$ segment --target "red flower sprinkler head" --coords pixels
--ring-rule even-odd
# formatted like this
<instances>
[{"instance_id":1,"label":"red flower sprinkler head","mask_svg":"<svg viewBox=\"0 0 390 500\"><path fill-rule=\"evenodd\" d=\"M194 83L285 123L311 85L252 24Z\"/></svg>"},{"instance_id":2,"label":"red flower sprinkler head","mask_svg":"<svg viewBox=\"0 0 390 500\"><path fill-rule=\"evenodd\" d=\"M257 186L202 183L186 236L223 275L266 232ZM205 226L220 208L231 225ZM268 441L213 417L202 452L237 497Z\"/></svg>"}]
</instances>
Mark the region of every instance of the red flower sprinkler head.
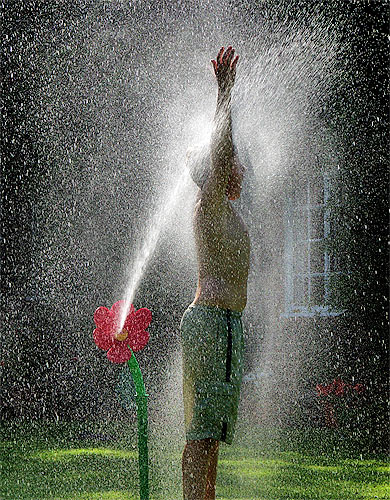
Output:
<instances>
[{"instance_id":1,"label":"red flower sprinkler head","mask_svg":"<svg viewBox=\"0 0 390 500\"><path fill-rule=\"evenodd\" d=\"M121 314L126 305L126 301L122 300L114 303L110 310L105 307L99 307L94 314L94 319L96 327L93 333L94 340L98 347L107 351L107 358L114 363L123 363L129 360L132 355L132 351L136 352L144 348L149 340L149 334L146 330L151 321L152 317L151 311L146 308L142 308L136 311L133 305L131 305L123 326L122 331L120 328L120 322Z\"/></svg>"},{"instance_id":2,"label":"red flower sprinkler head","mask_svg":"<svg viewBox=\"0 0 390 500\"><path fill-rule=\"evenodd\" d=\"M322 395L326 396L330 394L333 387L331 384L327 385L325 385L317 384L316 387L317 392L319 396L323 396Z\"/></svg>"}]
</instances>

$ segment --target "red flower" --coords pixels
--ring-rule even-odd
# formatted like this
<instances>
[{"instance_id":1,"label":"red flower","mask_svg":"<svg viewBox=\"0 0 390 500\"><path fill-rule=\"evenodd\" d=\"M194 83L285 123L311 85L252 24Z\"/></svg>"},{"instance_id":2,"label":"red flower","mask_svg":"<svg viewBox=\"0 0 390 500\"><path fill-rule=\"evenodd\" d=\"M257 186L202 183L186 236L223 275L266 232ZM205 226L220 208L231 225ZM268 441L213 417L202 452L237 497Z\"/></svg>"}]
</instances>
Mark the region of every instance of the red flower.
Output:
<instances>
[{"instance_id":1,"label":"red flower","mask_svg":"<svg viewBox=\"0 0 390 500\"><path fill-rule=\"evenodd\" d=\"M338 379L334 379L332 383L325 385L317 384L316 387L317 391L320 396L322 395L327 396L331 394L333 394L337 396L341 396L345 394L345 390L350 388L350 386L344 382L339 378Z\"/></svg>"},{"instance_id":2,"label":"red flower","mask_svg":"<svg viewBox=\"0 0 390 500\"><path fill-rule=\"evenodd\" d=\"M136 311L133 305L131 305L122 330L120 330L120 321L121 313L126 306L125 300L122 300L115 303L110 310L105 307L99 307L94 314L94 320L97 328L93 332L94 340L98 347L108 351L107 356L109 360L115 363L123 363L129 360L132 354L132 351L136 352L144 348L148 342L149 338L149 333L145 330L151 322L152 316L151 311L146 308L142 308Z\"/></svg>"},{"instance_id":3,"label":"red flower","mask_svg":"<svg viewBox=\"0 0 390 500\"><path fill-rule=\"evenodd\" d=\"M349 385L344 382L339 378L333 381L333 392L336 396L340 396L344 395L345 391L349 388Z\"/></svg>"},{"instance_id":4,"label":"red flower","mask_svg":"<svg viewBox=\"0 0 390 500\"><path fill-rule=\"evenodd\" d=\"M361 394L365 392L365 388L363 384L357 383L359 384L357 384L352 388L359 394Z\"/></svg>"},{"instance_id":5,"label":"red flower","mask_svg":"<svg viewBox=\"0 0 390 500\"><path fill-rule=\"evenodd\" d=\"M320 395L329 395L332 389L332 384L326 385L317 384L316 387L319 396Z\"/></svg>"}]
</instances>

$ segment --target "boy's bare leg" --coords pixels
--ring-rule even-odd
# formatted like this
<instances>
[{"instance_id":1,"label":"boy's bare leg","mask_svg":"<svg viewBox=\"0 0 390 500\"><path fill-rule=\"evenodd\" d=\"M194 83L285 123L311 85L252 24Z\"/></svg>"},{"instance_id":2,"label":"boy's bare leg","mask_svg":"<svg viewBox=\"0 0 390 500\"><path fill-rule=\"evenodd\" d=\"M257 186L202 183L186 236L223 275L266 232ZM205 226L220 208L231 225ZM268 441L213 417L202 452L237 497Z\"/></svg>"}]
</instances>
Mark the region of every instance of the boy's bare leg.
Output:
<instances>
[{"instance_id":1,"label":"boy's bare leg","mask_svg":"<svg viewBox=\"0 0 390 500\"><path fill-rule=\"evenodd\" d=\"M208 481L210 460L212 456L215 458L215 450L218 442L213 439L204 439L202 440L198 440L188 441L185 446L183 453L182 465L183 481L183 496L184 500L201 500L205 499L206 487Z\"/></svg>"},{"instance_id":2,"label":"boy's bare leg","mask_svg":"<svg viewBox=\"0 0 390 500\"><path fill-rule=\"evenodd\" d=\"M204 499L207 500L215 500L216 488L217 466L218 462L219 442L215 440L215 444L210 452L210 456L209 465L206 484L206 491Z\"/></svg>"}]
</instances>

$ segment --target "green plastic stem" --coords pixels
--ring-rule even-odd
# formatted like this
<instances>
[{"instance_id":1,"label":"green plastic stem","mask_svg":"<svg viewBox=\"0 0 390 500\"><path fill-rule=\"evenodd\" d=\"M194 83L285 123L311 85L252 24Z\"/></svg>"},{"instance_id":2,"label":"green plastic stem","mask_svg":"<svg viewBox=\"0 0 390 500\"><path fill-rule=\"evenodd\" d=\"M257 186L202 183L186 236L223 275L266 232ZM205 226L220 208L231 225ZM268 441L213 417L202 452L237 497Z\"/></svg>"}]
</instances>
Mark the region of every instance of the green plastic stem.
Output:
<instances>
[{"instance_id":1,"label":"green plastic stem","mask_svg":"<svg viewBox=\"0 0 390 500\"><path fill-rule=\"evenodd\" d=\"M147 407L147 395L146 393L142 374L138 363L133 352L132 355L128 362L128 366L130 370L135 385L136 391L137 416L138 420L138 439L139 461L139 474L140 496L140 500L149 500L148 460L148 445L147 441L148 437L148 431L147 426L148 422Z\"/></svg>"}]
</instances>

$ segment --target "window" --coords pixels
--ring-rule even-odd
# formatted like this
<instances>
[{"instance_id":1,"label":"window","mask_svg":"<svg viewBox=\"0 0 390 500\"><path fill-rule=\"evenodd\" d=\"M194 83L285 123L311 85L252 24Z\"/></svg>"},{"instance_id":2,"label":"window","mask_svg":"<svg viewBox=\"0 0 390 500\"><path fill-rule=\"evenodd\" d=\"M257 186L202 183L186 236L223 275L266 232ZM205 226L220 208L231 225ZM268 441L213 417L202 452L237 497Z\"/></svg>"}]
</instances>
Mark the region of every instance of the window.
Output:
<instances>
[{"instance_id":1,"label":"window","mask_svg":"<svg viewBox=\"0 0 390 500\"><path fill-rule=\"evenodd\" d=\"M336 311L329 306L331 277L340 273L337 267L337 259L331 256L327 249L327 243L330 233L330 211L328 203L331 191L331 179L328 174L324 173L318 177L307 180L297 188L292 188L286 204L285 219L285 311L283 316L287 317L320 315L325 316L335 316L341 314L341 311Z\"/></svg>"}]
</instances>

